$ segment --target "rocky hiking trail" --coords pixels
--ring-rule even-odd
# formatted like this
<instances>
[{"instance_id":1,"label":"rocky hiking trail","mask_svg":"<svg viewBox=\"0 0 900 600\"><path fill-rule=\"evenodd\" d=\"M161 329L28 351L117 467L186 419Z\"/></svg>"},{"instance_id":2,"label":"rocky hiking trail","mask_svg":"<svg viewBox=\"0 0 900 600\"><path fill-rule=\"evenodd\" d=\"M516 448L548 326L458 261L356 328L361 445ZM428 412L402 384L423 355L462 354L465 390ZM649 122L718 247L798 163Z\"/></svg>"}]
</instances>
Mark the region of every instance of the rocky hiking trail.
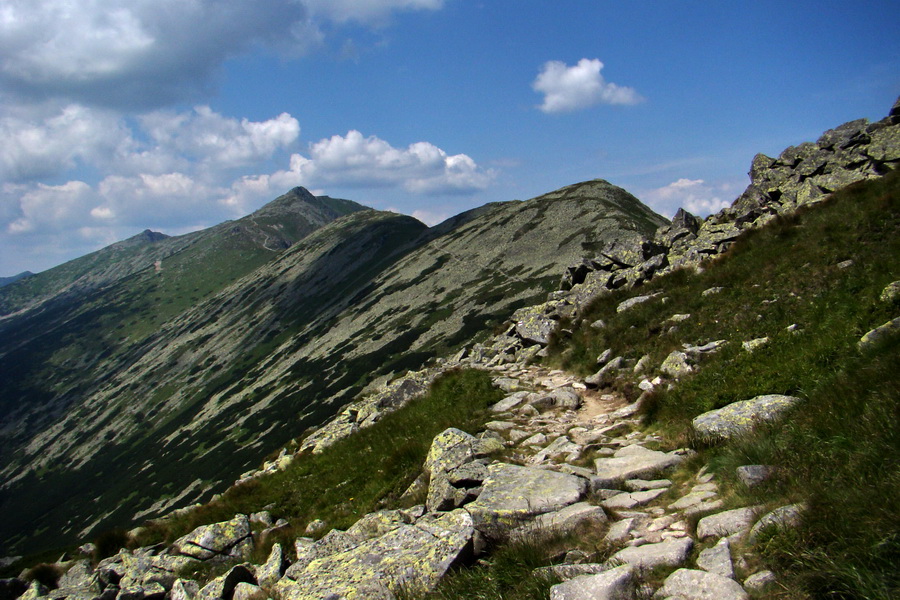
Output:
<instances>
[{"instance_id":1,"label":"rocky hiking trail","mask_svg":"<svg viewBox=\"0 0 900 600\"><path fill-rule=\"evenodd\" d=\"M256 543L288 523L274 523L265 511L198 528L169 546L122 550L93 569L87 560L61 565L69 569L53 591L34 582L21 599L126 600L250 600L270 597L282 600L331 599L388 599L417 597L433 588L451 568L462 568L488 556L495 544L519 540L562 545L551 566L536 570L534 577L552 577L551 600L618 598L738 599L763 596L776 579L770 571L754 571L755 558L743 550L745 540L754 538L764 527L788 525L796 520L801 507L790 506L767 512L756 506L727 510L713 475L704 468L690 469L693 450L663 448L661 438L641 430L636 414L641 400L630 405L620 396L600 391L574 375L541 367L510 364L489 367L494 384L508 395L490 409L493 417L475 436L451 427L435 437L419 478L404 495L426 500L411 508L380 511L366 515L345 531L331 530L318 540L301 536L290 548L275 543L265 564L240 563L205 585L178 575L199 565L245 561ZM740 476L747 486L760 482L770 470L765 466L745 466ZM310 536L323 529L324 523L312 522L306 530Z\"/></svg>"}]
</instances>

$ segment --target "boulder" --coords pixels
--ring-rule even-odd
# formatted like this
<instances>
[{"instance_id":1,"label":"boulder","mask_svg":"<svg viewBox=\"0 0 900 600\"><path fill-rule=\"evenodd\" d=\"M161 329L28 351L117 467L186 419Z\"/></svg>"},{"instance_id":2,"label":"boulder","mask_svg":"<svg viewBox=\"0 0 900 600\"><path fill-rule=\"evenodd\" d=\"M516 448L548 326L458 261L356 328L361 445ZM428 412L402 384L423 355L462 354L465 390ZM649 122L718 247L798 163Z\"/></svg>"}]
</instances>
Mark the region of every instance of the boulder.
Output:
<instances>
[{"instance_id":1,"label":"boulder","mask_svg":"<svg viewBox=\"0 0 900 600\"><path fill-rule=\"evenodd\" d=\"M726 440L749 433L758 423L766 421L773 421L779 418L787 411L801 401L798 397L780 395L762 395L749 400L732 403L722 408L706 412L693 419L692 423L693 431L698 438L708 442L716 442Z\"/></svg>"},{"instance_id":2,"label":"boulder","mask_svg":"<svg viewBox=\"0 0 900 600\"><path fill-rule=\"evenodd\" d=\"M771 570L764 570L751 575L744 580L744 588L749 591L758 594L763 594L772 586L776 583L776 576Z\"/></svg>"},{"instance_id":3,"label":"boulder","mask_svg":"<svg viewBox=\"0 0 900 600\"><path fill-rule=\"evenodd\" d=\"M687 356L684 352L675 350L671 352L663 362L660 367L660 372L674 379L680 378L692 372L694 368L688 363Z\"/></svg>"},{"instance_id":4,"label":"boulder","mask_svg":"<svg viewBox=\"0 0 900 600\"><path fill-rule=\"evenodd\" d=\"M864 352L869 350L890 337L900 333L900 317L887 322L882 325L871 330L861 337L858 343L859 350Z\"/></svg>"},{"instance_id":5,"label":"boulder","mask_svg":"<svg viewBox=\"0 0 900 600\"><path fill-rule=\"evenodd\" d=\"M526 529L529 533L546 534L567 534L585 526L593 527L607 522L607 517L602 508L583 502L578 502L559 510L537 516Z\"/></svg>"},{"instance_id":6,"label":"boulder","mask_svg":"<svg viewBox=\"0 0 900 600\"><path fill-rule=\"evenodd\" d=\"M647 449L639 445L630 445L617 450L612 458L599 458L594 462L599 486L614 489L619 487L625 480L639 478L645 479L656 476L674 467L682 461L684 457L675 452L666 453Z\"/></svg>"},{"instance_id":7,"label":"boulder","mask_svg":"<svg viewBox=\"0 0 900 600\"><path fill-rule=\"evenodd\" d=\"M900 300L900 281L894 281L886 286L882 291L880 295L880 300L883 302L895 302Z\"/></svg>"},{"instance_id":8,"label":"boulder","mask_svg":"<svg viewBox=\"0 0 900 600\"><path fill-rule=\"evenodd\" d=\"M651 490L621 493L602 501L601 504L604 508L615 510L630 509L647 504L655 499L667 491L665 488Z\"/></svg>"},{"instance_id":9,"label":"boulder","mask_svg":"<svg viewBox=\"0 0 900 600\"><path fill-rule=\"evenodd\" d=\"M629 600L635 597L635 577L633 568L625 565L597 574L579 576L562 583L553 586L550 591L550 600Z\"/></svg>"},{"instance_id":10,"label":"boulder","mask_svg":"<svg viewBox=\"0 0 900 600\"><path fill-rule=\"evenodd\" d=\"M793 504L778 508L766 514L757 521L751 529L748 539L753 542L766 530L790 528L796 527L800 524L802 513L805 507L801 504Z\"/></svg>"},{"instance_id":11,"label":"boulder","mask_svg":"<svg viewBox=\"0 0 900 600\"><path fill-rule=\"evenodd\" d=\"M504 463L494 463L488 466L488 476L483 485L483 489L477 500L467 506L477 529L489 537L502 538L511 530L542 514L557 511L579 501L585 493L586 481L580 477L533 467L525 467Z\"/></svg>"},{"instance_id":12,"label":"boulder","mask_svg":"<svg viewBox=\"0 0 900 600\"><path fill-rule=\"evenodd\" d=\"M774 472L774 467L766 465L746 465L737 467L736 472L738 478L743 484L749 488L755 487L761 484L770 478Z\"/></svg>"},{"instance_id":13,"label":"boulder","mask_svg":"<svg viewBox=\"0 0 900 600\"><path fill-rule=\"evenodd\" d=\"M275 593L283 600L305 600L309 598L321 598L394 599L394 594L402 591L420 593L430 590L452 565L468 557L471 552L474 532L472 519L464 509L438 515L426 515L412 524L401 525L379 537L364 541L351 549L315 559L293 575L293 579L285 577L275 587Z\"/></svg>"},{"instance_id":14,"label":"boulder","mask_svg":"<svg viewBox=\"0 0 900 600\"><path fill-rule=\"evenodd\" d=\"M171 600L195 600L199 592L199 586L197 582L192 580L177 579L174 583L170 591L170 596Z\"/></svg>"},{"instance_id":15,"label":"boulder","mask_svg":"<svg viewBox=\"0 0 900 600\"><path fill-rule=\"evenodd\" d=\"M235 589L239 583L248 583L256 586L257 581L250 565L238 565L233 567L225 574L214 579L201 588L194 600L214 600L219 599L228 600L232 600Z\"/></svg>"},{"instance_id":16,"label":"boulder","mask_svg":"<svg viewBox=\"0 0 900 600\"><path fill-rule=\"evenodd\" d=\"M722 512L705 517L700 520L697 525L697 535L702 540L711 537L723 537L732 535L749 529L754 522L758 507L745 507Z\"/></svg>"},{"instance_id":17,"label":"boulder","mask_svg":"<svg viewBox=\"0 0 900 600\"><path fill-rule=\"evenodd\" d=\"M550 337L556 326L556 322L544 314L543 310L544 306L533 306L520 309L515 312L512 317L515 324L515 331L518 336L527 341L542 345L548 345Z\"/></svg>"},{"instance_id":18,"label":"boulder","mask_svg":"<svg viewBox=\"0 0 900 600\"><path fill-rule=\"evenodd\" d=\"M743 588L737 582L732 579L704 571L684 569L679 569L667 577L659 593L661 598L675 597L685 600L748 600L749 596Z\"/></svg>"},{"instance_id":19,"label":"boulder","mask_svg":"<svg viewBox=\"0 0 900 600\"><path fill-rule=\"evenodd\" d=\"M243 558L252 548L252 537L249 520L246 515L236 515L233 520L198 527L190 533L175 541L172 547L173 554L202 560Z\"/></svg>"},{"instance_id":20,"label":"boulder","mask_svg":"<svg viewBox=\"0 0 900 600\"><path fill-rule=\"evenodd\" d=\"M693 540L688 537L660 542L624 548L613 555L609 561L613 564L627 564L639 569L648 570L658 567L677 567L686 563L693 547Z\"/></svg>"},{"instance_id":21,"label":"boulder","mask_svg":"<svg viewBox=\"0 0 900 600\"><path fill-rule=\"evenodd\" d=\"M257 582L260 586L269 587L274 585L284 574L287 565L281 544L277 543L273 546L265 563L256 569L256 574Z\"/></svg>"},{"instance_id":22,"label":"boulder","mask_svg":"<svg viewBox=\"0 0 900 600\"><path fill-rule=\"evenodd\" d=\"M701 551L696 560L697 566L701 569L708 572L733 579L734 575L733 563L731 558L730 543L727 537L722 537L715 546Z\"/></svg>"}]
</instances>

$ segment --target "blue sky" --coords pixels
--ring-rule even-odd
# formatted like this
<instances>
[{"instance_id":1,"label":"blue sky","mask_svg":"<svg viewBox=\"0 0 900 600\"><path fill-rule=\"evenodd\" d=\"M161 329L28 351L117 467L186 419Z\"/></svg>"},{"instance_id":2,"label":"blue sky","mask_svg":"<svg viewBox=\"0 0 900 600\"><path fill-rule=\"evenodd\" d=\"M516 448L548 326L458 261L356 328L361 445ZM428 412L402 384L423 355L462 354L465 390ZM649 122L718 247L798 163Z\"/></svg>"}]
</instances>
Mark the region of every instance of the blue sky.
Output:
<instances>
[{"instance_id":1,"label":"blue sky","mask_svg":"<svg viewBox=\"0 0 900 600\"><path fill-rule=\"evenodd\" d=\"M746 186L750 162L756 151L776 155L787 146L815 139L825 130L855 118L882 119L900 93L900 37L896 32L896 2L707 2L675 1L594 2L413 0L0 0L0 275L42 270L148 228L176 235L245 215L294 186L416 216L430 224L483 203L532 197L578 181L601 177L627 189L666 217L682 206L702 216L730 203Z\"/></svg>"}]
</instances>

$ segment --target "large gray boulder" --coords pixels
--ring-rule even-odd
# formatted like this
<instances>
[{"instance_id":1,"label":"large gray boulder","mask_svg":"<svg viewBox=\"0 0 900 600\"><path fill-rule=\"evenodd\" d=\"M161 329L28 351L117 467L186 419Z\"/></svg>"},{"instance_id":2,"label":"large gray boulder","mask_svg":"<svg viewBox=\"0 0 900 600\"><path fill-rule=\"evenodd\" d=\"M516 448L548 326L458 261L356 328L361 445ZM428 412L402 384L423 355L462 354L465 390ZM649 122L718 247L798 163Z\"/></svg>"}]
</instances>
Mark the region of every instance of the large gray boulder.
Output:
<instances>
[{"instance_id":1,"label":"large gray boulder","mask_svg":"<svg viewBox=\"0 0 900 600\"><path fill-rule=\"evenodd\" d=\"M679 538L662 542L624 548L613 555L609 562L613 564L627 564L639 569L648 570L661 566L672 567L677 567L686 563L693 547L693 540L689 538Z\"/></svg>"},{"instance_id":2,"label":"large gray boulder","mask_svg":"<svg viewBox=\"0 0 900 600\"><path fill-rule=\"evenodd\" d=\"M596 459L595 466L597 477L596 486L615 490L623 485L624 481L630 479L651 479L664 472L674 467L682 461L684 457L676 452L665 452L650 450L638 445L630 445L616 451L613 457Z\"/></svg>"},{"instance_id":3,"label":"large gray boulder","mask_svg":"<svg viewBox=\"0 0 900 600\"><path fill-rule=\"evenodd\" d=\"M732 579L704 571L684 569L679 569L667 577L659 593L662 598L676 597L685 600L749 600L748 594L737 582Z\"/></svg>"},{"instance_id":4,"label":"large gray boulder","mask_svg":"<svg viewBox=\"0 0 900 600\"><path fill-rule=\"evenodd\" d=\"M871 330L862 336L858 343L858 347L860 351L866 351L870 349L891 336L900 333L900 317L887 322L882 325Z\"/></svg>"},{"instance_id":5,"label":"large gray boulder","mask_svg":"<svg viewBox=\"0 0 900 600\"><path fill-rule=\"evenodd\" d=\"M190 533L175 541L172 547L172 553L200 560L244 558L252 549L253 541L248 516L239 514L235 516L232 520L198 527Z\"/></svg>"},{"instance_id":6,"label":"large gray boulder","mask_svg":"<svg viewBox=\"0 0 900 600\"><path fill-rule=\"evenodd\" d=\"M526 467L504 463L494 463L488 466L488 476L483 485L483 489L477 500L467 506L477 529L490 537L502 538L511 530L526 523L536 516L556 511L579 501L585 493L587 482L580 477L538 468Z\"/></svg>"},{"instance_id":7,"label":"large gray boulder","mask_svg":"<svg viewBox=\"0 0 900 600\"><path fill-rule=\"evenodd\" d=\"M426 515L412 524L401 525L378 537L367 540L348 550L314 559L301 570L291 572L275 586L275 592L283 600L306 600L310 598L349 599L394 599L394 594L402 590L415 593L430 590L453 564L468 557L471 553L474 531L472 519L464 509L438 515Z\"/></svg>"},{"instance_id":8,"label":"large gray boulder","mask_svg":"<svg viewBox=\"0 0 900 600\"><path fill-rule=\"evenodd\" d=\"M484 450L485 442L456 428L449 428L436 436L433 441L422 470L430 476L426 505L429 511L456 509L466 501L473 499L477 494L472 490L481 484L474 475L477 469L466 468ZM461 469L465 473L458 473Z\"/></svg>"},{"instance_id":9,"label":"large gray boulder","mask_svg":"<svg viewBox=\"0 0 900 600\"><path fill-rule=\"evenodd\" d=\"M697 525L697 535L702 540L711 537L726 537L747 530L753 525L759 507L745 507L721 512L702 518Z\"/></svg>"},{"instance_id":10,"label":"large gray boulder","mask_svg":"<svg viewBox=\"0 0 900 600\"><path fill-rule=\"evenodd\" d=\"M550 591L550 600L631 600L635 593L635 579L633 567L625 565L597 574L579 576L552 587Z\"/></svg>"},{"instance_id":11,"label":"large gray boulder","mask_svg":"<svg viewBox=\"0 0 900 600\"><path fill-rule=\"evenodd\" d=\"M692 424L693 431L698 438L708 442L717 442L748 434L761 422L772 421L779 419L791 408L800 402L800 398L775 394L758 396L752 399L733 403L721 408L706 412L693 419Z\"/></svg>"}]
</instances>

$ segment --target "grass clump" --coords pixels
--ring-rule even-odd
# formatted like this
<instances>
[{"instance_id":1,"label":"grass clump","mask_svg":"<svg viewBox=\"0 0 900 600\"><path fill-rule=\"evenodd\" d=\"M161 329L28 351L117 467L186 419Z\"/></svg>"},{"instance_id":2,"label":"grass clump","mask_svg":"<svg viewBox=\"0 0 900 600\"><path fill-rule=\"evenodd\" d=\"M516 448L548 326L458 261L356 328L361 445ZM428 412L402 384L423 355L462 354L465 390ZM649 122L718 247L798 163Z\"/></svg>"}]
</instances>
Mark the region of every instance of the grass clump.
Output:
<instances>
[{"instance_id":1,"label":"grass clump","mask_svg":"<svg viewBox=\"0 0 900 600\"><path fill-rule=\"evenodd\" d=\"M473 567L456 571L443 578L435 590L416 600L545 600L549 597L550 587L559 581L554 578L536 576L531 572L536 568L548 565L550 561L547 540L535 537L520 539L498 548L485 560L480 561Z\"/></svg>"},{"instance_id":2,"label":"grass clump","mask_svg":"<svg viewBox=\"0 0 900 600\"><path fill-rule=\"evenodd\" d=\"M444 374L434 382L427 395L384 417L374 425L336 442L319 454L310 454L299 457L286 469L231 488L215 501L172 519L150 522L139 543L170 542L200 525L231 519L236 513L251 513L270 505L273 518L286 518L293 526L282 530L258 550L264 554L276 539L292 544L293 538L303 534L306 523L318 518L327 523L322 535L332 528L345 529L367 513L386 507L393 507L402 493L418 476L434 436L450 426L473 432L478 431L486 420L486 409L502 397L502 392L493 387L488 373L475 370L460 370Z\"/></svg>"}]
</instances>

